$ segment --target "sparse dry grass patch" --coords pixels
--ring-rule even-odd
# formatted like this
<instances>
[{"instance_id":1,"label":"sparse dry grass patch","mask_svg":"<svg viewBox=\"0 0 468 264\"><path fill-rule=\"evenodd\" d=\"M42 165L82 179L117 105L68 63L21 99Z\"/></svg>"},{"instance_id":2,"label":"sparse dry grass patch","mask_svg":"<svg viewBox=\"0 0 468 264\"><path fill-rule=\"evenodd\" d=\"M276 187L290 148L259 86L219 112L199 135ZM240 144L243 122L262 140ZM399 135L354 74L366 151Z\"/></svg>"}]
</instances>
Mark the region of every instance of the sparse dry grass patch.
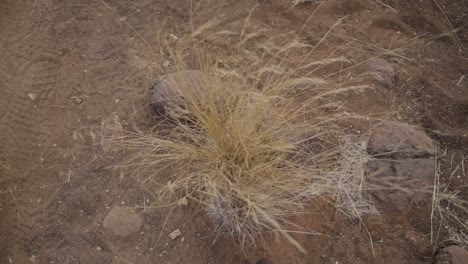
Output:
<instances>
[{"instance_id":1,"label":"sparse dry grass patch","mask_svg":"<svg viewBox=\"0 0 468 264\"><path fill-rule=\"evenodd\" d=\"M466 177L465 165L467 158L463 156L459 163L454 163L454 157L451 157L449 172L450 170L452 172L448 176L448 182L441 184L441 173L440 162L437 163L436 174L434 178L433 193L431 217L431 242L434 246L434 252L440 244L457 244L465 248L468 246L468 223L465 216L468 212L468 202L459 195L459 191L450 190L451 184L455 177L459 178ZM446 238L441 242L441 236ZM442 233L446 233L446 235L442 236ZM440 156L445 157L443 153Z\"/></svg>"}]
</instances>

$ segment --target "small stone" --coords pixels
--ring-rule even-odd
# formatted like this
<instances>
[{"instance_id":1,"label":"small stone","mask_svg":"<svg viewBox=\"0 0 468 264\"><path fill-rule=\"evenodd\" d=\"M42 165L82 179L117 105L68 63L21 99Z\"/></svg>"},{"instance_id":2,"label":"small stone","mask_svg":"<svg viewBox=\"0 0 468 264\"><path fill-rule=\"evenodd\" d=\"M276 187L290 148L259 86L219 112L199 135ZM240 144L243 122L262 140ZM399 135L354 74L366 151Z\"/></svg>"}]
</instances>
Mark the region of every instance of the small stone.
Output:
<instances>
[{"instance_id":1,"label":"small stone","mask_svg":"<svg viewBox=\"0 0 468 264\"><path fill-rule=\"evenodd\" d=\"M408 124L393 122L381 124L371 130L367 148L369 154L380 157L404 157L417 158L425 156L433 156L436 150L432 139L425 133Z\"/></svg>"},{"instance_id":2,"label":"small stone","mask_svg":"<svg viewBox=\"0 0 468 264\"><path fill-rule=\"evenodd\" d=\"M405 236L405 239L416 247L419 248L424 248L427 241L427 238L422 233L414 231L408 231Z\"/></svg>"},{"instance_id":3,"label":"small stone","mask_svg":"<svg viewBox=\"0 0 468 264\"><path fill-rule=\"evenodd\" d=\"M170 61L164 61L163 65L164 67L168 67L170 65Z\"/></svg>"},{"instance_id":4,"label":"small stone","mask_svg":"<svg viewBox=\"0 0 468 264\"><path fill-rule=\"evenodd\" d=\"M188 199L185 197L181 199L177 202L177 205L182 207L183 206L188 206Z\"/></svg>"},{"instance_id":5,"label":"small stone","mask_svg":"<svg viewBox=\"0 0 468 264\"><path fill-rule=\"evenodd\" d=\"M184 242L185 240L185 238L183 236L181 239L181 242Z\"/></svg>"},{"instance_id":6,"label":"small stone","mask_svg":"<svg viewBox=\"0 0 468 264\"><path fill-rule=\"evenodd\" d=\"M181 237L182 232L178 229L175 230L169 234L170 239L173 240L179 237L180 235Z\"/></svg>"},{"instance_id":7,"label":"small stone","mask_svg":"<svg viewBox=\"0 0 468 264\"><path fill-rule=\"evenodd\" d=\"M373 74L374 74L377 81L379 83L383 86L387 88L392 88L395 80L395 72L392 64L385 60L380 58L373 58L369 60L368 60L367 64Z\"/></svg>"},{"instance_id":8,"label":"small stone","mask_svg":"<svg viewBox=\"0 0 468 264\"><path fill-rule=\"evenodd\" d=\"M37 97L36 94L30 93L28 93L28 98L29 96L30 100L34 101Z\"/></svg>"},{"instance_id":9,"label":"small stone","mask_svg":"<svg viewBox=\"0 0 468 264\"><path fill-rule=\"evenodd\" d=\"M143 224L143 220L141 216L137 214L133 208L129 207L118 206L111 209L105 218L103 222L104 228L112 233L112 234L123 237L131 235L139 231Z\"/></svg>"},{"instance_id":10,"label":"small stone","mask_svg":"<svg viewBox=\"0 0 468 264\"><path fill-rule=\"evenodd\" d=\"M96 251L100 252L102 249L100 246L97 246L96 249Z\"/></svg>"},{"instance_id":11,"label":"small stone","mask_svg":"<svg viewBox=\"0 0 468 264\"><path fill-rule=\"evenodd\" d=\"M120 102L120 100L119 99L115 99L114 101L116 104Z\"/></svg>"},{"instance_id":12,"label":"small stone","mask_svg":"<svg viewBox=\"0 0 468 264\"><path fill-rule=\"evenodd\" d=\"M83 99L79 97L74 97L73 99L76 104L80 105L83 101Z\"/></svg>"},{"instance_id":13,"label":"small stone","mask_svg":"<svg viewBox=\"0 0 468 264\"><path fill-rule=\"evenodd\" d=\"M439 250L439 251L435 257L435 264L468 264L468 252L463 248L459 246L455 245L450 245L452 246L445 247Z\"/></svg>"}]
</instances>

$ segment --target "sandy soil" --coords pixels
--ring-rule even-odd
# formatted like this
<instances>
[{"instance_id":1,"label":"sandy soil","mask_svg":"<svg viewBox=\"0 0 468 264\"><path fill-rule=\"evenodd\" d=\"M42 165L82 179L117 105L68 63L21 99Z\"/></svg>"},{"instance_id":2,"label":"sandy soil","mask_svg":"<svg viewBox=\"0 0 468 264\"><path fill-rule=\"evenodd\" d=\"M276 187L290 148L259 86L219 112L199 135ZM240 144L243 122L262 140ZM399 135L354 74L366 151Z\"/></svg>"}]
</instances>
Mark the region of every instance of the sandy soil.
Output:
<instances>
[{"instance_id":1,"label":"sandy soil","mask_svg":"<svg viewBox=\"0 0 468 264\"><path fill-rule=\"evenodd\" d=\"M310 207L311 215L297 220L322 235L296 236L309 253L302 254L280 239L266 235L264 247L248 249L247 257L226 237L215 239L210 221L193 206L174 210L145 208L155 199L132 180L131 176L115 168L116 159L99 144L105 127L117 118L127 129L132 126L132 114L140 109L139 125L152 125L154 118L147 104L151 81L157 77L149 68L164 62L154 60L158 47L156 33L162 30L176 34L189 19L189 6L185 0L137 0L133 1L101 0L90 1L34 0L15 1L0 0L0 263L254 263L263 256L275 263L431 263L435 246L430 243L430 217L412 212L399 213L383 207L381 217L368 217L363 223L348 221L319 201ZM399 56L386 56L397 72L397 83L390 88L380 87L350 99L347 107L358 112L378 112L393 111L392 118L423 127L446 152L442 158L442 181L447 181L453 166L468 152L468 1L460 0L417 1L397 0L331 0L321 4L305 30L306 34L325 31L340 18L346 16L343 34L386 49L404 47ZM223 18L221 26L244 19L253 6L259 4L252 17L255 22L271 29L271 33L299 31L319 3L300 4L293 9L291 0L227 1L206 0L196 16L201 20L219 16ZM129 237L115 238L102 227L103 220L110 208L119 205L135 206L145 221L141 231ZM467 176L453 179L453 188L461 190L460 195L468 199ZM168 234L175 229L181 229L184 242L169 239ZM355 129L365 128L370 124L354 124ZM360 52L377 52L371 48ZM425 41L414 41L419 35ZM459 29L455 36L451 27ZM330 47L340 43L326 43Z\"/></svg>"}]
</instances>

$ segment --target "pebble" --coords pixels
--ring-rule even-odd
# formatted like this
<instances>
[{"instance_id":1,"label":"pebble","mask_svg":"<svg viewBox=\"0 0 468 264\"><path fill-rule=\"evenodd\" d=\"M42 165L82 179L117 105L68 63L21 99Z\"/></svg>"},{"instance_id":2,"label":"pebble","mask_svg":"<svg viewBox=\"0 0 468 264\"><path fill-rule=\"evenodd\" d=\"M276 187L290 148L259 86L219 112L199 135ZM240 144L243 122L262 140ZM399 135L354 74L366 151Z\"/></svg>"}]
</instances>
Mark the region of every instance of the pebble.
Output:
<instances>
[{"instance_id":1,"label":"pebble","mask_svg":"<svg viewBox=\"0 0 468 264\"><path fill-rule=\"evenodd\" d=\"M186 197L182 198L182 199L178 201L177 205L182 207L183 206L188 206L188 199Z\"/></svg>"},{"instance_id":2,"label":"pebble","mask_svg":"<svg viewBox=\"0 0 468 264\"><path fill-rule=\"evenodd\" d=\"M135 212L134 208L122 206L118 206L111 209L105 218L103 222L104 228L113 234L119 236L125 237L133 234L139 231L143 224L143 220L141 216Z\"/></svg>"},{"instance_id":3,"label":"pebble","mask_svg":"<svg viewBox=\"0 0 468 264\"><path fill-rule=\"evenodd\" d=\"M178 229L175 230L169 234L170 239L173 240L179 237L180 235L181 237L182 232Z\"/></svg>"},{"instance_id":4,"label":"pebble","mask_svg":"<svg viewBox=\"0 0 468 264\"><path fill-rule=\"evenodd\" d=\"M83 102L83 99L79 97L75 97L74 99L73 97L74 102L79 105Z\"/></svg>"},{"instance_id":5,"label":"pebble","mask_svg":"<svg viewBox=\"0 0 468 264\"><path fill-rule=\"evenodd\" d=\"M34 101L37 97L36 94L30 93L28 93L28 98L29 96L30 100Z\"/></svg>"}]
</instances>

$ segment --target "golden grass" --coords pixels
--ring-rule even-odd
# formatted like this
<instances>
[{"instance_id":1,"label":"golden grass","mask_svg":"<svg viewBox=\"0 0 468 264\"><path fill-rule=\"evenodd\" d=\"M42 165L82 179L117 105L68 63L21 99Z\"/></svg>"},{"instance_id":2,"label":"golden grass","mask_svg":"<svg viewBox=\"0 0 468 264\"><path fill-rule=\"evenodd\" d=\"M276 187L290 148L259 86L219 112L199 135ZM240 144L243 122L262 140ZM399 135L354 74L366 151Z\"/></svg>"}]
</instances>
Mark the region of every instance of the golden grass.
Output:
<instances>
[{"instance_id":1,"label":"golden grass","mask_svg":"<svg viewBox=\"0 0 468 264\"><path fill-rule=\"evenodd\" d=\"M357 117L346 112L340 99L348 93L360 91L368 87L361 85L363 76L351 74L351 70L357 69L368 60L356 62L340 53L341 49L350 48L355 52L373 50L375 58L384 55L396 56L411 61L394 50L385 49L341 33L336 34L346 43L322 56L317 56L336 28L340 27L342 20L338 20L314 45L303 42L300 37L301 33L274 34L262 35L268 29L255 27L248 16L240 28L215 30L222 22L211 20L197 27L193 26L195 18L191 15L191 31L187 34L162 36L160 50L163 60L170 59L171 65L157 70L160 75L197 69L205 74L195 82L185 78L176 78L171 83L175 97L165 99L168 104L165 119L150 132L128 132L125 136L111 139L112 147L126 152L126 162L140 182L160 199L160 205L176 206L178 202L188 198L196 202L214 223L218 234L228 232L242 248L257 243L264 232L279 232L300 250L305 249L289 234L305 230L287 230L295 224L290 222L291 216L301 214L306 205L314 198L325 194L340 212L351 218L359 218L364 214L377 213L364 191L370 188L364 177L366 164L369 158L362 141L345 135L338 124L341 120ZM466 202L439 189L438 173L434 186L433 221L439 216L439 230L449 218L459 222L460 218L447 209L447 204L466 211ZM415 191L383 183L375 183L371 189L394 189L410 192ZM466 227L460 223L465 229L460 232L451 229L453 240L466 240ZM434 222L432 234L436 234ZM296 5L303 1L294 1Z\"/></svg>"},{"instance_id":2,"label":"golden grass","mask_svg":"<svg viewBox=\"0 0 468 264\"><path fill-rule=\"evenodd\" d=\"M302 43L298 37L286 41L280 38L262 38L259 32L251 32L244 26L239 34L226 30L206 33L217 21L210 21L175 41L163 37L162 42L166 48L161 53L168 54L171 59L171 66L160 71L183 74L187 70L198 70L203 73L197 78L172 77L169 81L173 92L172 96L165 98L165 120L149 133L129 133L123 137L112 141L115 148L128 152L127 163L144 186L157 183L153 190L161 200L173 205L179 200L188 198L197 202L215 224L217 233L227 232L243 247L256 244L264 231L271 231L280 233L300 250L305 251L290 235L288 218L301 212L307 203L313 198L324 194L331 195L337 208L351 217L358 217L362 214L377 212L361 193L367 187L363 177L367 156L364 145L344 136L342 129L337 125L340 121L353 117L343 113L342 104L336 97L368 88L359 83L362 77L344 78L339 82L321 77L318 73L322 68L336 64L340 67L350 62L342 56L326 57L320 60L312 60L311 55L330 32L315 46ZM223 39L239 38L235 49L225 50L217 48L208 42Z\"/></svg>"}]
</instances>

